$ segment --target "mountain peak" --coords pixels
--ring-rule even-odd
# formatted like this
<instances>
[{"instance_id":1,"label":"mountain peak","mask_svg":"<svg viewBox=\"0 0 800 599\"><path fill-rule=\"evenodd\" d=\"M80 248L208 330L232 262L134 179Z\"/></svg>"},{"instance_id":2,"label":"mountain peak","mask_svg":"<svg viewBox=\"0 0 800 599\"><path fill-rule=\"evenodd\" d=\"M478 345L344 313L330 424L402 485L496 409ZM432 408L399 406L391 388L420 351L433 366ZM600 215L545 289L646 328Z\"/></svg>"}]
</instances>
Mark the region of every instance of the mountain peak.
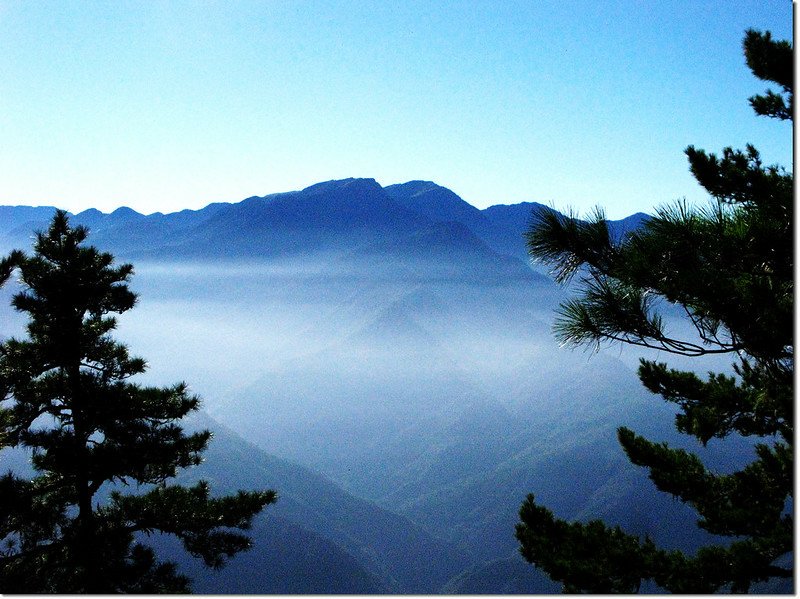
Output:
<instances>
[{"instance_id":1,"label":"mountain peak","mask_svg":"<svg viewBox=\"0 0 800 599\"><path fill-rule=\"evenodd\" d=\"M108 216L96 208L90 208L74 215L74 222L89 227L93 229Z\"/></svg>"},{"instance_id":2,"label":"mountain peak","mask_svg":"<svg viewBox=\"0 0 800 599\"><path fill-rule=\"evenodd\" d=\"M447 189L432 181L420 180L414 180L404 183L391 185L386 187L387 193L391 193L393 192L397 195L416 195L437 189Z\"/></svg>"},{"instance_id":3,"label":"mountain peak","mask_svg":"<svg viewBox=\"0 0 800 599\"><path fill-rule=\"evenodd\" d=\"M126 206L122 206L114 210L110 215L119 218L127 218L142 217L142 214Z\"/></svg>"},{"instance_id":4,"label":"mountain peak","mask_svg":"<svg viewBox=\"0 0 800 599\"><path fill-rule=\"evenodd\" d=\"M387 186L384 188L390 196L400 198L406 199L426 194L433 192L437 194L446 194L463 202L460 197L451 190L432 181L422 180L413 180L405 183L400 183Z\"/></svg>"},{"instance_id":5,"label":"mountain peak","mask_svg":"<svg viewBox=\"0 0 800 599\"><path fill-rule=\"evenodd\" d=\"M349 191L348 192L365 190L375 191L384 189L372 178L346 178L348 179L332 180L318 183L305 188L301 193L308 194L327 194L333 192Z\"/></svg>"},{"instance_id":6,"label":"mountain peak","mask_svg":"<svg viewBox=\"0 0 800 599\"><path fill-rule=\"evenodd\" d=\"M482 217L479 210L465 201L451 190L430 181L417 181L391 185L384 188L389 197L420 214L434 221L444 221L453 220L473 224L476 219L481 221Z\"/></svg>"}]
</instances>

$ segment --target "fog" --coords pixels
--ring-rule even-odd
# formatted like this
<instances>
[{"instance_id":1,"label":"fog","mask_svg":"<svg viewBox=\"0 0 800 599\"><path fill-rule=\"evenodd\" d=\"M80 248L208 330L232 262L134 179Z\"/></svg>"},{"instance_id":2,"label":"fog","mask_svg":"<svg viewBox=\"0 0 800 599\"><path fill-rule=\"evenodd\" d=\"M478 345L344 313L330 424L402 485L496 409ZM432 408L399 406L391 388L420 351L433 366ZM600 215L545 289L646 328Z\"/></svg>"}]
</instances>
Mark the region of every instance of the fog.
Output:
<instances>
[{"instance_id":1,"label":"fog","mask_svg":"<svg viewBox=\"0 0 800 599\"><path fill-rule=\"evenodd\" d=\"M493 466L489 454L521 434L551 439L595 422L620 424L637 420L643 412L665 415L668 432L670 408L641 388L634 372L641 352L612 347L597 353L558 347L551 330L555 309L565 293L553 284L526 281L489 285L438 276L416 276L387 267L332 270L330 261L305 259L301 268L285 263L246 265L139 264L133 286L140 295L138 307L121 317L118 337L150 363L146 379L159 385L185 380L212 416L268 451L315 468L357 494L378 501L387 500L396 485L410 484L420 464L435 461L434 453L459 442L487 451L485 467ZM454 476L443 467L437 474L443 482ZM501 421L506 428L485 435ZM669 356L650 353L671 363Z\"/></svg>"},{"instance_id":2,"label":"fog","mask_svg":"<svg viewBox=\"0 0 800 599\"><path fill-rule=\"evenodd\" d=\"M402 270L386 265L342 265L325 258L252 264L137 264L131 287L140 295L137 307L121 316L115 337L148 362L148 370L139 382L162 385L185 381L210 415L267 452L314 469L350 492L401 513L485 559L496 559L514 550L513 529L519 502L531 490L564 517L611 512L616 518L626 518L625 502L653 503L645 476L628 463L616 443L615 428L623 424L645 434L699 451L697 444L677 437L672 424L673 408L643 389L634 373L642 350L613 346L595 352L559 347L551 332L554 312L566 291L542 279L497 281L465 280L461 272L450 275L410 262ZM1 336L22 334L22 318L7 307L13 285L2 290ZM725 368L731 357L709 361L676 360L662 352L649 352L649 356L700 370ZM607 500L610 481L615 482L615 503ZM708 456L724 469L726 459L712 453ZM745 443L733 461L740 461L748 450Z\"/></svg>"}]
</instances>

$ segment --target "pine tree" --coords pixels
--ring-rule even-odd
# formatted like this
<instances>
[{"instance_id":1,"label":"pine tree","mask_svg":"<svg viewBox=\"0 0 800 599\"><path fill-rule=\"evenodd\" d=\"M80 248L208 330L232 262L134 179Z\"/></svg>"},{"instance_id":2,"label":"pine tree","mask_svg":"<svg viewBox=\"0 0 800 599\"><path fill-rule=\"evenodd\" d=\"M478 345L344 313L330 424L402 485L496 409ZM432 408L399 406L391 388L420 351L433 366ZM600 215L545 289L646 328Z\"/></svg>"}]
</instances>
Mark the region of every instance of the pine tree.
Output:
<instances>
[{"instance_id":1,"label":"pine tree","mask_svg":"<svg viewBox=\"0 0 800 599\"><path fill-rule=\"evenodd\" d=\"M684 203L661 209L638 230L618 240L611 237L600 209L588 222L543 211L527 235L531 256L554 265L554 275L563 283L578 273L579 295L563 304L554 328L557 336L565 344L599 344L604 341L621 342L687 356L721 353L732 356L735 375L709 373L707 378L642 359L638 373L644 387L677 406L676 429L705 445L732 435L758 438L755 460L736 473L712 473L695 453L647 440L626 427L618 430L619 441L631 463L647 468L655 486L688 504L699 514L698 526L721 538L720 544L704 547L691 556L658 548L651 539L634 536L597 520L586 523L560 521L531 495L522 506L516 532L523 556L564 586L565 591L636 592L645 579L675 593L707 593L722 590L746 593L753 582L792 577L792 569L777 566L776 560L793 550L793 521L790 505L793 489L793 175L776 166L765 166L752 145L742 151L725 148L721 157L690 147L686 150L692 174L714 199L707 208L691 208ZM784 120L793 118L793 50L789 43L749 29L743 43L747 64L758 78L779 84L781 90L749 99L756 113ZM659 300L681 308L697 332L694 339L672 337L658 312Z\"/></svg>"},{"instance_id":2,"label":"pine tree","mask_svg":"<svg viewBox=\"0 0 800 599\"><path fill-rule=\"evenodd\" d=\"M37 593L188 592L189 580L177 572L175 564L157 562L154 551L140 541L154 532L178 536L186 550L210 567L221 567L227 558L251 546L250 538L233 529L248 530L253 517L276 498L273 491L245 492L213 499L205 481L189 488L167 483L180 469L199 464L212 434L208 430L186 435L177 421L197 409L200 401L181 384L166 388L140 386L129 379L145 370L145 362L110 337L117 324L113 316L133 308L137 297L126 286L134 270L130 264L115 266L112 255L83 244L88 230L70 226L65 212L58 211L46 232L37 234L33 257L17 251L0 261L0 285L17 271L24 290L12 296L14 309L28 314L27 339L6 339L0 346L0 448L27 447L36 476L29 481L9 472L0 481L0 593ZM124 495L119 489L135 484L140 493Z\"/></svg>"}]
</instances>

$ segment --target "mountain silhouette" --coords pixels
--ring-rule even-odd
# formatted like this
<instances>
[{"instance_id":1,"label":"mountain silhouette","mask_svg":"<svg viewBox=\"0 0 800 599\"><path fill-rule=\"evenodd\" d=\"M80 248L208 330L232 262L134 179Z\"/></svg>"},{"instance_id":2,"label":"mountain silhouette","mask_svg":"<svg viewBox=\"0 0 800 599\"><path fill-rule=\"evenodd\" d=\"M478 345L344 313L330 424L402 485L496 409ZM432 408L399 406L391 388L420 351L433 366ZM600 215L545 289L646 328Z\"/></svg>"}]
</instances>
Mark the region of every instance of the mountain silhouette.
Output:
<instances>
[{"instance_id":1,"label":"mountain silhouette","mask_svg":"<svg viewBox=\"0 0 800 599\"><path fill-rule=\"evenodd\" d=\"M395 258L398 251L410 251L409 256L436 259L455 257L462 261L470 254L478 263L476 273L497 266L497 272L519 277L519 266L496 256L512 256L526 264L528 260L523 234L529 225L533 210L553 210L537 203L498 205L479 210L448 189L429 181L415 181L382 187L372 178L350 178L319 183L297 191L250 197L237 203L213 203L201 209L143 215L128 207L121 207L108 214L90 208L72 217L73 223L90 227L92 241L125 259L152 261L222 259L232 261L253 261L294 256L323 255L327 258L340 258L352 252L372 253L388 252L386 259ZM33 231L45 228L54 211L53 207L0 206L0 250L29 246ZM638 213L622 220L608 222L613 232L636 229L648 216ZM489 258L487 248L497 255Z\"/></svg>"}]
</instances>

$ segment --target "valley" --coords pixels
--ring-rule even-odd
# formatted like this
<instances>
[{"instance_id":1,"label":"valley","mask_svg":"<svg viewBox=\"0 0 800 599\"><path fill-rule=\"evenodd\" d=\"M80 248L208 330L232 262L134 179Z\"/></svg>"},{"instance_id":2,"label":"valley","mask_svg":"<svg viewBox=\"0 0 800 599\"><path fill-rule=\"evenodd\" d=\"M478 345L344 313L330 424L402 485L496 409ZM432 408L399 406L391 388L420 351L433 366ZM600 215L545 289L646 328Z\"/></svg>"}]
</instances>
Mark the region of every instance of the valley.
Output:
<instances>
[{"instance_id":1,"label":"valley","mask_svg":"<svg viewBox=\"0 0 800 599\"><path fill-rule=\"evenodd\" d=\"M708 539L687 507L656 491L644 473L628 462L616 441L616 428L623 424L651 437L695 450L729 470L752 455L751 445L733 439L734 452L694 446L674 433L669 406L643 388L634 373L640 352L610 346L596 353L559 347L551 333L554 310L570 291L553 283L540 266L527 263L523 234L534 210L551 210L539 204L474 208L446 188L421 180L383 188L370 178L325 182L306 189L172 214L141 215L125 208L109 214L86 210L71 221L91 227L90 243L136 265L132 288L140 295L137 307L121 317L116 337L149 362L144 382L162 385L184 380L203 400L203 412L186 425L215 431L205 463L182 474L183 481L209 480L216 491L272 487L279 492L279 503L266 509L252 531L256 546L220 571L205 571L169 539L154 539L161 555L177 561L195 580L196 592L287 593L546 593L558 588L519 557L514 532L519 504L532 492L561 517L585 520L599 517L669 546L690 550ZM53 209L0 207L0 250L29 246L31 231L45 227ZM0 336L22 334L21 322L7 305L12 285L0 291ZM608 225L615 236L635 228L646 216L639 214ZM728 368L723 358L691 363L699 371Z\"/></svg>"}]
</instances>

